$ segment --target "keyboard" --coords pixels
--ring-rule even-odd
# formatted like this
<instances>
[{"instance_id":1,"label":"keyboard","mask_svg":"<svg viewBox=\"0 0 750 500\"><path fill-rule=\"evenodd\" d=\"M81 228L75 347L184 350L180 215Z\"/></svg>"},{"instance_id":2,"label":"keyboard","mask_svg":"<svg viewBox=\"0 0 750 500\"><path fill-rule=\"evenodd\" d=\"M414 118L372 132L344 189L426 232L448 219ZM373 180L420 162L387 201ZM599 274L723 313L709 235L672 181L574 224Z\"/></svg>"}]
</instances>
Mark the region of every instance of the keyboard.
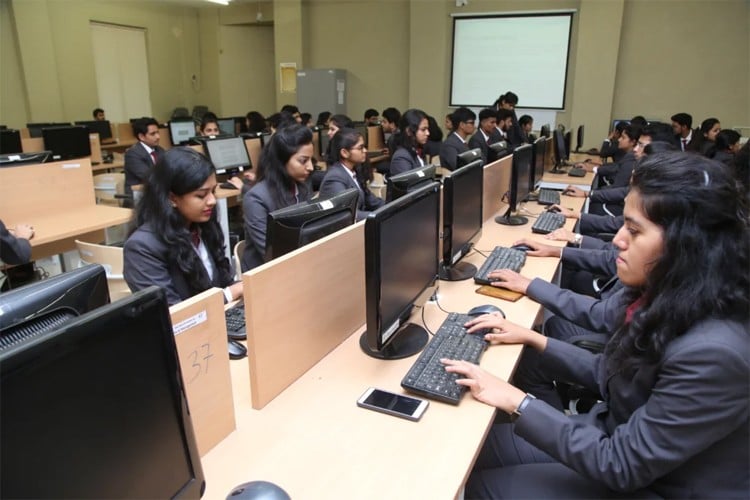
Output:
<instances>
[{"instance_id":1,"label":"keyboard","mask_svg":"<svg viewBox=\"0 0 750 500\"><path fill-rule=\"evenodd\" d=\"M402 380L401 385L407 391L436 400L457 405L467 388L455 384L456 379L461 378L459 374L448 373L440 362L441 358L464 360L474 363L478 362L488 344L483 338L483 334L467 334L463 326L467 322L473 318L465 314L450 313L443 323Z\"/></svg>"},{"instance_id":2,"label":"keyboard","mask_svg":"<svg viewBox=\"0 0 750 500\"><path fill-rule=\"evenodd\" d=\"M540 188L537 202L542 205L547 205L560 204L560 191L555 190L551 189Z\"/></svg>"},{"instance_id":3,"label":"keyboard","mask_svg":"<svg viewBox=\"0 0 750 500\"><path fill-rule=\"evenodd\" d=\"M584 168L578 167L573 167L568 171L568 175L570 176L577 177L583 177L586 175L586 171Z\"/></svg>"},{"instance_id":4,"label":"keyboard","mask_svg":"<svg viewBox=\"0 0 750 500\"><path fill-rule=\"evenodd\" d=\"M520 250L497 246L490 254L475 275L474 278L475 283L486 285L492 283L486 276L492 271L498 269L510 269L518 273L525 263L526 253Z\"/></svg>"},{"instance_id":5,"label":"keyboard","mask_svg":"<svg viewBox=\"0 0 750 500\"><path fill-rule=\"evenodd\" d=\"M225 318L228 337L232 340L246 340L246 329L244 304L240 303L239 304L229 309L225 310Z\"/></svg>"},{"instance_id":6,"label":"keyboard","mask_svg":"<svg viewBox=\"0 0 750 500\"><path fill-rule=\"evenodd\" d=\"M555 230L564 226L565 222L565 215L558 213L545 211L538 216L532 227L532 233L547 234Z\"/></svg>"}]
</instances>

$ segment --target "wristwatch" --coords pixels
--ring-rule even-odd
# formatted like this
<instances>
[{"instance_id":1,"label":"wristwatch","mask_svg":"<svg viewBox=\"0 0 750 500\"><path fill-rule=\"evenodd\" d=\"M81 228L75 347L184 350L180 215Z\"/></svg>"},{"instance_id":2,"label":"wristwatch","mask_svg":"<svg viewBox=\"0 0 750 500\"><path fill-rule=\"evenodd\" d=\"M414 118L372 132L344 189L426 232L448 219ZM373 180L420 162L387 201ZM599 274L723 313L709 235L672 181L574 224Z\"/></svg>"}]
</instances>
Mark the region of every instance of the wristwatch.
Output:
<instances>
[{"instance_id":1,"label":"wristwatch","mask_svg":"<svg viewBox=\"0 0 750 500\"><path fill-rule=\"evenodd\" d=\"M580 247L582 242L582 236L579 232L574 235L574 239L573 244L576 246Z\"/></svg>"},{"instance_id":2,"label":"wristwatch","mask_svg":"<svg viewBox=\"0 0 750 500\"><path fill-rule=\"evenodd\" d=\"M537 399L531 394L527 394L518 406L510 415L510 421L515 422L522 414L525 409L532 400Z\"/></svg>"}]
</instances>

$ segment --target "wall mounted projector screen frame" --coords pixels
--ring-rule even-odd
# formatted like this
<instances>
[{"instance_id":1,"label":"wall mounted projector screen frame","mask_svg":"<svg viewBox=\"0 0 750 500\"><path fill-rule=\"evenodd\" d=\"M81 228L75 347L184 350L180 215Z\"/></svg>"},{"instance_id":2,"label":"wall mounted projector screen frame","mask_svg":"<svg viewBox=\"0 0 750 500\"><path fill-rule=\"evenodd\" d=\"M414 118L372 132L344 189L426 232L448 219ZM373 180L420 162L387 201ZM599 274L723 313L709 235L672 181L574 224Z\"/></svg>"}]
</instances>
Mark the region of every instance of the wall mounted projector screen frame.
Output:
<instances>
[{"instance_id":1,"label":"wall mounted projector screen frame","mask_svg":"<svg viewBox=\"0 0 750 500\"><path fill-rule=\"evenodd\" d=\"M491 105L499 95L511 90L519 95L519 107L558 110L564 109L567 77L574 11L558 12L518 13L453 16L453 50L452 54L450 106L485 107Z\"/></svg>"}]
</instances>

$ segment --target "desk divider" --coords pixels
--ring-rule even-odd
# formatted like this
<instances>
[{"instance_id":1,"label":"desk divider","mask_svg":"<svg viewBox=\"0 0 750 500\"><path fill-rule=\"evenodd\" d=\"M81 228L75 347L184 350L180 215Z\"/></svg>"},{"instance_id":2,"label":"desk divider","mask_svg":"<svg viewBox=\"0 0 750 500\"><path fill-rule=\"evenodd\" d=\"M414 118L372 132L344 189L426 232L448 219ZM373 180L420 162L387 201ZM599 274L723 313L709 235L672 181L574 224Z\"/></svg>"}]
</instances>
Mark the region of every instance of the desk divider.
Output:
<instances>
[{"instance_id":1,"label":"desk divider","mask_svg":"<svg viewBox=\"0 0 750 500\"><path fill-rule=\"evenodd\" d=\"M44 151L44 147L43 138L39 137L38 138L26 137L22 137L21 140L22 146L22 150L24 153L28 153Z\"/></svg>"},{"instance_id":2,"label":"desk divider","mask_svg":"<svg viewBox=\"0 0 750 500\"><path fill-rule=\"evenodd\" d=\"M99 135L98 133L90 133L89 136L91 154L90 158L93 165L93 163L101 164L103 160L101 149L101 145Z\"/></svg>"},{"instance_id":3,"label":"desk divider","mask_svg":"<svg viewBox=\"0 0 750 500\"><path fill-rule=\"evenodd\" d=\"M244 140L245 146L249 157L251 161L252 169L256 173L258 170L260 156L262 148L261 140L258 136L254 138L248 138Z\"/></svg>"},{"instance_id":4,"label":"desk divider","mask_svg":"<svg viewBox=\"0 0 750 500\"><path fill-rule=\"evenodd\" d=\"M484 166L483 207L484 224L494 223L493 219L503 205L508 205L503 200L505 193L509 191L511 179L512 167L512 155L509 155Z\"/></svg>"},{"instance_id":5,"label":"desk divider","mask_svg":"<svg viewBox=\"0 0 750 500\"><path fill-rule=\"evenodd\" d=\"M364 222L360 222L284 256L243 274L243 281L252 407L256 409L262 408L363 325L365 321Z\"/></svg>"},{"instance_id":6,"label":"desk divider","mask_svg":"<svg viewBox=\"0 0 750 500\"><path fill-rule=\"evenodd\" d=\"M182 377L200 456L204 455L236 429L229 363L227 352L227 336L224 315L223 292L217 288L213 288L170 307L170 312L181 369Z\"/></svg>"},{"instance_id":7,"label":"desk divider","mask_svg":"<svg viewBox=\"0 0 750 500\"><path fill-rule=\"evenodd\" d=\"M132 143L137 142L137 139L133 133L132 123L126 122L128 123L117 123L117 138L119 143Z\"/></svg>"}]
</instances>

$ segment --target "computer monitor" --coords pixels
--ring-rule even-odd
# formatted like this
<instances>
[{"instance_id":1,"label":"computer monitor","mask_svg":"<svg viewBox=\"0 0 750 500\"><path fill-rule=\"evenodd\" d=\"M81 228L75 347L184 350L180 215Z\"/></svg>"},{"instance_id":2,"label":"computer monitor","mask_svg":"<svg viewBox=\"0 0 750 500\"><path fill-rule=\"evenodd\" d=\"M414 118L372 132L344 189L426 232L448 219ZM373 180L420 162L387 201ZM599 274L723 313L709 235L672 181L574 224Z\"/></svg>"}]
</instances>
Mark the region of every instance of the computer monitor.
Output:
<instances>
[{"instance_id":1,"label":"computer monitor","mask_svg":"<svg viewBox=\"0 0 750 500\"><path fill-rule=\"evenodd\" d=\"M196 132L195 124L192 118L186 118L182 119L174 119L169 122L170 139L173 145L187 145L191 137L195 136Z\"/></svg>"},{"instance_id":2,"label":"computer monitor","mask_svg":"<svg viewBox=\"0 0 750 500\"><path fill-rule=\"evenodd\" d=\"M439 183L433 182L426 186L412 192L370 213L365 222L365 261L366 331L360 338L360 346L366 354L381 359L397 359L410 356L420 351L428 341L427 332L420 326L407 322L414 307L422 305L432 293L438 274L438 265L440 190Z\"/></svg>"},{"instance_id":3,"label":"computer monitor","mask_svg":"<svg viewBox=\"0 0 750 500\"><path fill-rule=\"evenodd\" d=\"M570 130L564 133L565 154L565 157L566 161L569 159L572 151L571 147L572 145L572 133Z\"/></svg>"},{"instance_id":4,"label":"computer monitor","mask_svg":"<svg viewBox=\"0 0 750 500\"><path fill-rule=\"evenodd\" d=\"M219 118L217 121L221 135L236 135L236 123L234 117L228 118Z\"/></svg>"},{"instance_id":5,"label":"computer monitor","mask_svg":"<svg viewBox=\"0 0 750 500\"><path fill-rule=\"evenodd\" d=\"M546 124L541 127L540 132L540 136L547 138L551 137L550 136L550 124Z\"/></svg>"},{"instance_id":6,"label":"computer monitor","mask_svg":"<svg viewBox=\"0 0 750 500\"><path fill-rule=\"evenodd\" d=\"M43 128L42 133L45 149L52 151L52 160L57 161L66 160L91 156L91 147L88 128L84 126L69 126L65 127Z\"/></svg>"},{"instance_id":7,"label":"computer monitor","mask_svg":"<svg viewBox=\"0 0 750 500\"><path fill-rule=\"evenodd\" d=\"M19 153L23 152L22 143L20 133L20 131L11 129L0 130L0 154Z\"/></svg>"},{"instance_id":8,"label":"computer monitor","mask_svg":"<svg viewBox=\"0 0 750 500\"><path fill-rule=\"evenodd\" d=\"M205 150L209 158L216 168L216 174L222 174L226 173L232 175L251 167L251 162L243 138L239 137L219 137L217 138L206 138L204 145Z\"/></svg>"},{"instance_id":9,"label":"computer monitor","mask_svg":"<svg viewBox=\"0 0 750 500\"><path fill-rule=\"evenodd\" d=\"M322 160L327 160L328 148L330 140L328 136L328 128L321 128L318 135L319 145L319 153Z\"/></svg>"},{"instance_id":10,"label":"computer monitor","mask_svg":"<svg viewBox=\"0 0 750 500\"><path fill-rule=\"evenodd\" d=\"M90 133L95 133L99 134L100 143L107 140L112 139L112 132L109 120L93 120L91 121L76 121L75 124L78 125L82 125L87 127Z\"/></svg>"},{"instance_id":11,"label":"computer monitor","mask_svg":"<svg viewBox=\"0 0 750 500\"><path fill-rule=\"evenodd\" d=\"M4 349L28 337L37 335L109 302L109 295L105 270L101 265L92 264L0 294L0 349Z\"/></svg>"},{"instance_id":12,"label":"computer monitor","mask_svg":"<svg viewBox=\"0 0 750 500\"><path fill-rule=\"evenodd\" d=\"M532 164L529 177L529 192L534 191L538 185L540 183L544 173L544 163L545 159L547 138L543 137L540 137L534 141L533 145Z\"/></svg>"},{"instance_id":13,"label":"computer monitor","mask_svg":"<svg viewBox=\"0 0 750 500\"><path fill-rule=\"evenodd\" d=\"M43 152L23 153L0 154L0 168L42 163L48 162L52 155L52 151L41 151Z\"/></svg>"},{"instance_id":14,"label":"computer monitor","mask_svg":"<svg viewBox=\"0 0 750 500\"><path fill-rule=\"evenodd\" d=\"M583 146L584 136L584 126L583 124L578 126L576 137L576 147L575 152L579 152Z\"/></svg>"},{"instance_id":15,"label":"computer monitor","mask_svg":"<svg viewBox=\"0 0 750 500\"><path fill-rule=\"evenodd\" d=\"M71 122L47 122L43 123L26 123L31 138L42 138L42 129L46 128L61 127L66 127L71 125Z\"/></svg>"},{"instance_id":16,"label":"computer monitor","mask_svg":"<svg viewBox=\"0 0 750 500\"><path fill-rule=\"evenodd\" d=\"M498 141L488 146L488 164L509 155L512 151L507 142L508 141Z\"/></svg>"},{"instance_id":17,"label":"computer monitor","mask_svg":"<svg viewBox=\"0 0 750 500\"><path fill-rule=\"evenodd\" d=\"M386 201L391 202L403 196L409 192L420 188L434 181L436 173L436 166L432 165L426 165L422 167L388 177L387 182L386 197Z\"/></svg>"},{"instance_id":18,"label":"computer monitor","mask_svg":"<svg viewBox=\"0 0 750 500\"><path fill-rule=\"evenodd\" d=\"M265 260L268 261L290 252L350 225L355 222L359 191L356 187L341 192L327 199L321 200L313 200L277 210L268 214L266 241L266 251Z\"/></svg>"},{"instance_id":19,"label":"computer monitor","mask_svg":"<svg viewBox=\"0 0 750 500\"><path fill-rule=\"evenodd\" d=\"M199 498L206 487L184 390L172 327L164 291L155 286L100 308L0 350L0 369L2 384L0 395L0 490L7 498Z\"/></svg>"},{"instance_id":20,"label":"computer monitor","mask_svg":"<svg viewBox=\"0 0 750 500\"><path fill-rule=\"evenodd\" d=\"M561 167L567 165L567 155L564 134L559 130L554 130L552 135L553 137L553 147L555 159L555 164L550 171L552 173L566 173Z\"/></svg>"},{"instance_id":21,"label":"computer monitor","mask_svg":"<svg viewBox=\"0 0 750 500\"><path fill-rule=\"evenodd\" d=\"M517 210L518 205L528 197L529 191L529 178L531 169L532 155L532 144L523 144L515 149L513 153L510 189L508 199L509 207L505 214L495 218L496 222L503 225L522 225L528 222L528 218L518 215L513 215Z\"/></svg>"},{"instance_id":22,"label":"computer monitor","mask_svg":"<svg viewBox=\"0 0 750 500\"><path fill-rule=\"evenodd\" d=\"M477 271L475 265L460 261L470 250L474 242L481 237L483 218L483 164L481 158L454 171L443 179L443 255L439 273L440 279L448 281L458 281L473 277Z\"/></svg>"},{"instance_id":23,"label":"computer monitor","mask_svg":"<svg viewBox=\"0 0 750 500\"><path fill-rule=\"evenodd\" d=\"M481 149L475 148L464 152L457 155L456 168L459 168L474 162L478 159L482 160L481 159Z\"/></svg>"}]
</instances>

